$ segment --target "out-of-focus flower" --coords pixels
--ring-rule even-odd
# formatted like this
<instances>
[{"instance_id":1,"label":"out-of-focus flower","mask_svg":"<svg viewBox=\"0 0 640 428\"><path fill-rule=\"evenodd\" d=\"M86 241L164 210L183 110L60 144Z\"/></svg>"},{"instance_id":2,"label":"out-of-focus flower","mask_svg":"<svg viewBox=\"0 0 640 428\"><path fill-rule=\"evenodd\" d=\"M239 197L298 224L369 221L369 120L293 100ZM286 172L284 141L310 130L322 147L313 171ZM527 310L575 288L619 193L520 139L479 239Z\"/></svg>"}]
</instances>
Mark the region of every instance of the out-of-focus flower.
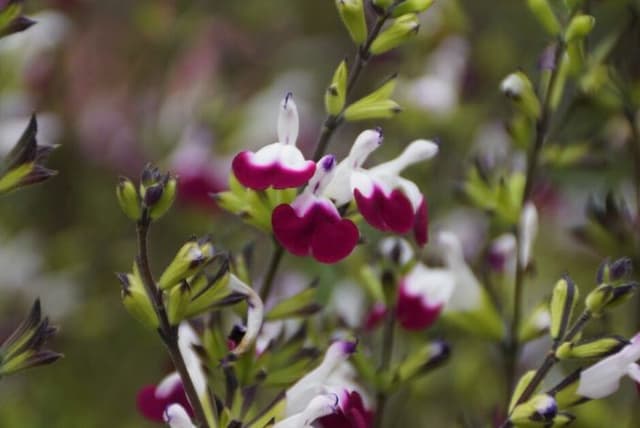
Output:
<instances>
[{"instance_id":1,"label":"out-of-focus flower","mask_svg":"<svg viewBox=\"0 0 640 428\"><path fill-rule=\"evenodd\" d=\"M466 40L457 36L453 36L444 40L430 57L425 69L425 73L415 80L401 83L400 90L403 97L411 104L430 113L443 117L449 116L455 109L458 104L466 66L469 48ZM428 24L423 28L429 28Z\"/></svg>"},{"instance_id":2,"label":"out-of-focus flower","mask_svg":"<svg viewBox=\"0 0 640 428\"><path fill-rule=\"evenodd\" d=\"M323 263L335 263L347 257L355 247L359 238L358 229L352 221L341 217L335 205L327 198L321 195L327 185L332 178L335 171L335 158L331 155L327 155L318 162L318 167L314 175L305 189L291 204L283 204L276 207L272 214L272 225L275 238L290 252L299 256L312 256L317 260Z\"/></svg>"},{"instance_id":3,"label":"out-of-focus flower","mask_svg":"<svg viewBox=\"0 0 640 428\"><path fill-rule=\"evenodd\" d=\"M624 347L620 351L581 371L578 386L576 393L580 396L591 399L597 399L602 398L614 393L619 387L621 378L627 375L632 378L635 382L640 382L640 367L636 362L640 357L640 334L638 334L631 339L631 343Z\"/></svg>"},{"instance_id":4,"label":"out-of-focus flower","mask_svg":"<svg viewBox=\"0 0 640 428\"><path fill-rule=\"evenodd\" d=\"M192 422L190 417L188 413L182 405L178 404L172 404L166 408L163 416L163 420L172 428L197 428Z\"/></svg>"},{"instance_id":5,"label":"out-of-focus flower","mask_svg":"<svg viewBox=\"0 0 640 428\"><path fill-rule=\"evenodd\" d=\"M515 272L516 252L516 239L514 235L509 233L506 233L496 238L490 245L487 257L489 265L493 271L504 273L510 273Z\"/></svg>"},{"instance_id":6,"label":"out-of-focus flower","mask_svg":"<svg viewBox=\"0 0 640 428\"><path fill-rule=\"evenodd\" d=\"M211 147L212 139L209 133L205 129L188 128L177 148L172 154L169 162L171 171L179 177L178 186L178 199L188 204L209 210L215 206L211 195L227 188L226 181L230 167L224 159L214 158Z\"/></svg>"},{"instance_id":7,"label":"out-of-focus flower","mask_svg":"<svg viewBox=\"0 0 640 428\"><path fill-rule=\"evenodd\" d=\"M408 145L397 158L366 170L362 166L370 153L378 147L382 139L381 130L367 130L359 135L346 159L341 162L337 169L335 177L327 187L325 195L334 200L339 207L354 198L360 212L368 223L380 230L403 234L412 230L418 245L424 245L428 238L427 230L428 222L426 201L416 184L399 176L400 172L410 165L431 158L437 154L438 146L429 140L417 140Z\"/></svg>"},{"instance_id":8,"label":"out-of-focus flower","mask_svg":"<svg viewBox=\"0 0 640 428\"><path fill-rule=\"evenodd\" d=\"M523 208L519 224L520 243L519 254L519 262L521 267L525 268L530 264L533 245L535 241L538 230L538 215L536 207L532 202L527 202Z\"/></svg>"},{"instance_id":9,"label":"out-of-focus flower","mask_svg":"<svg viewBox=\"0 0 640 428\"><path fill-rule=\"evenodd\" d=\"M455 285L455 277L451 272L445 269L431 269L422 264L417 264L399 283L396 311L396 317L401 326L408 330L421 330L427 328L435 322L454 291Z\"/></svg>"},{"instance_id":10,"label":"out-of-focus flower","mask_svg":"<svg viewBox=\"0 0 640 428\"><path fill-rule=\"evenodd\" d=\"M378 245L378 249L381 255L400 266L405 266L413 260L414 256L414 251L410 244L405 239L397 237L388 237L381 240Z\"/></svg>"},{"instance_id":11,"label":"out-of-focus flower","mask_svg":"<svg viewBox=\"0 0 640 428\"><path fill-rule=\"evenodd\" d=\"M299 121L297 108L292 98L292 94L288 93L282 102L278 118L278 142L267 145L256 152L244 151L236 155L232 163L232 168L235 176L244 186L257 190L263 190L269 187L280 189L300 187L306 183L314 174L316 167L314 162L305 160L303 155L295 145L298 136L299 126Z\"/></svg>"}]
</instances>

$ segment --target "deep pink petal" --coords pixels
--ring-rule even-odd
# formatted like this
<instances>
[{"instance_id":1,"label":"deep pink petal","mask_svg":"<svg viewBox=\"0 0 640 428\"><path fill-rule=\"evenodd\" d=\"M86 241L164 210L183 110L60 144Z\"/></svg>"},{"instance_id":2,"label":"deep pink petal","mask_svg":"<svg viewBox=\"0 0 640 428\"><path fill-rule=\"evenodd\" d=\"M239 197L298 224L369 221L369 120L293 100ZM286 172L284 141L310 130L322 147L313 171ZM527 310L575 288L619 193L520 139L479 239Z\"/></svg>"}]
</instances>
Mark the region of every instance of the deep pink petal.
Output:
<instances>
[{"instance_id":1,"label":"deep pink petal","mask_svg":"<svg viewBox=\"0 0 640 428\"><path fill-rule=\"evenodd\" d=\"M164 410L171 404L176 403L182 405L192 417L193 412L185 393L182 383L178 382L171 392L166 397L156 397L156 385L151 385L145 386L138 392L137 399L137 406L138 410L146 419L160 423L164 422L163 417Z\"/></svg>"},{"instance_id":2,"label":"deep pink petal","mask_svg":"<svg viewBox=\"0 0 640 428\"><path fill-rule=\"evenodd\" d=\"M419 246L424 246L428 241L428 208L426 202L423 196L422 201L416 212L415 217L413 230L415 239Z\"/></svg>"},{"instance_id":3,"label":"deep pink petal","mask_svg":"<svg viewBox=\"0 0 640 428\"><path fill-rule=\"evenodd\" d=\"M311 252L314 258L322 263L330 264L338 262L348 256L353 250L357 244L359 239L359 233L357 227L351 220L346 219L342 219L335 223L325 220L319 221L315 228L311 242Z\"/></svg>"},{"instance_id":4,"label":"deep pink petal","mask_svg":"<svg viewBox=\"0 0 640 428\"><path fill-rule=\"evenodd\" d=\"M307 256L310 252L311 241L314 230L313 216L298 217L294 209L289 204L282 204L275 208L272 214L272 227L274 235L278 242L286 249L293 254L300 256Z\"/></svg>"},{"instance_id":5,"label":"deep pink petal","mask_svg":"<svg viewBox=\"0 0 640 428\"><path fill-rule=\"evenodd\" d=\"M359 393L355 391L351 391L345 397L341 399L340 407L338 412L326 416L319 419L320 426L323 428L369 428L373 427L373 423L374 415L372 411L366 409Z\"/></svg>"},{"instance_id":6,"label":"deep pink petal","mask_svg":"<svg viewBox=\"0 0 640 428\"><path fill-rule=\"evenodd\" d=\"M232 169L235 176L241 184L255 190L263 190L269 187L273 187L277 189L294 188L302 186L307 183L314 173L316 167L314 162L310 161L306 161L303 169L295 169L289 168L277 162L267 165L257 165L251 161L252 153L248 151L244 151L236 155L232 163Z\"/></svg>"},{"instance_id":7,"label":"deep pink petal","mask_svg":"<svg viewBox=\"0 0 640 428\"><path fill-rule=\"evenodd\" d=\"M379 187L375 186L371 196L366 197L357 189L354 190L354 196L359 210L367 222L374 227L382 231L392 231L396 233L403 234L409 231L414 226L415 216L410 200L404 194L400 189L394 189L388 197Z\"/></svg>"},{"instance_id":8,"label":"deep pink petal","mask_svg":"<svg viewBox=\"0 0 640 428\"><path fill-rule=\"evenodd\" d=\"M430 326L436 321L440 314L442 309L442 305L437 305L431 306L425 303L422 296L407 293L404 287L400 286L398 292L398 296L396 310L396 317L402 327L407 330L414 331L422 330Z\"/></svg>"},{"instance_id":9,"label":"deep pink petal","mask_svg":"<svg viewBox=\"0 0 640 428\"><path fill-rule=\"evenodd\" d=\"M365 330L369 331L373 330L378 327L387 314L387 310L386 306L382 303L376 303L369 311L365 318L364 325Z\"/></svg>"}]
</instances>

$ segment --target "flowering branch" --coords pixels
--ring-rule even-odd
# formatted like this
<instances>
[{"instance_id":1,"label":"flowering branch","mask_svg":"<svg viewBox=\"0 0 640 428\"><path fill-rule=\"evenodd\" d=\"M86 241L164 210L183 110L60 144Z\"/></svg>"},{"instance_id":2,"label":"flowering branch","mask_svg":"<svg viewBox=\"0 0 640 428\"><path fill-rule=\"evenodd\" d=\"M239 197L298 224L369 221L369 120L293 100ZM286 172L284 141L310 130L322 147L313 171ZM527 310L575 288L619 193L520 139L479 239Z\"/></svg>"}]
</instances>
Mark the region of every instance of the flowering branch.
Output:
<instances>
[{"instance_id":1,"label":"flowering branch","mask_svg":"<svg viewBox=\"0 0 640 428\"><path fill-rule=\"evenodd\" d=\"M170 324L161 292L152 275L148 255L148 232L151 221L148 210L144 209L141 217L137 224L137 231L138 253L136 261L141 275L142 282L157 315L160 324L158 330L160 336L182 380L185 392L194 411L197 427L208 428L206 416L200 400L188 371L184 360L178 346L178 327Z\"/></svg>"}]
</instances>

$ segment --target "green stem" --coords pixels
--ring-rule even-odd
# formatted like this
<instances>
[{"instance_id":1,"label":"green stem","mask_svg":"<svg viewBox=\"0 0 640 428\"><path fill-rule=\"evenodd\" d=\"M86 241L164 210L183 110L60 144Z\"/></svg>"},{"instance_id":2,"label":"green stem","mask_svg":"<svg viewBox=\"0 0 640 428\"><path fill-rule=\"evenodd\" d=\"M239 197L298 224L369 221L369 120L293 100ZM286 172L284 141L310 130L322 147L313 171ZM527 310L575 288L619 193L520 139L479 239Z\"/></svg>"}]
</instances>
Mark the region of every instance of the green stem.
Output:
<instances>
[{"instance_id":1,"label":"green stem","mask_svg":"<svg viewBox=\"0 0 640 428\"><path fill-rule=\"evenodd\" d=\"M389 370L391 365L395 335L395 317L394 310L390 309L387 314L383 334L383 342L381 350L381 357L380 372L383 373ZM376 394L376 416L374 428L382 428L384 418L385 410L389 396L388 391L382 390Z\"/></svg>"},{"instance_id":2,"label":"green stem","mask_svg":"<svg viewBox=\"0 0 640 428\"><path fill-rule=\"evenodd\" d=\"M178 327L170 325L162 296L162 292L158 287L151 272L148 254L148 232L151 221L146 210L141 219L137 224L137 236L138 248L137 263L141 276L142 282L156 312L160 325L158 329L159 334L182 381L184 389L194 412L196 426L203 428L209 428L203 407L187 368L184 360L178 345Z\"/></svg>"},{"instance_id":3,"label":"green stem","mask_svg":"<svg viewBox=\"0 0 640 428\"><path fill-rule=\"evenodd\" d=\"M281 245L276 242L275 244L275 248L270 261L267 273L264 280L263 284L260 290L260 297L265 303L271 292L276 274L284 254L284 249Z\"/></svg>"}]
</instances>

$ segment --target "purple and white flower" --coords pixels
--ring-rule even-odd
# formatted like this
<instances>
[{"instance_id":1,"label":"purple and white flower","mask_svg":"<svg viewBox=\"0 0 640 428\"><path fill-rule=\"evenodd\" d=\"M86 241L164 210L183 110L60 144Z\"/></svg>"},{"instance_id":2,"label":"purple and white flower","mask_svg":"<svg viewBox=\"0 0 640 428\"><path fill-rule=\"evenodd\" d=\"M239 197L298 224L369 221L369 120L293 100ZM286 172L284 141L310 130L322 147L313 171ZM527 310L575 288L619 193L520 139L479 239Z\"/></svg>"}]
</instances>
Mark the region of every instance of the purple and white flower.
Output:
<instances>
[{"instance_id":1,"label":"purple and white flower","mask_svg":"<svg viewBox=\"0 0 640 428\"><path fill-rule=\"evenodd\" d=\"M323 191L332 178L335 171L335 158L331 155L326 155L318 163L318 168L305 189L291 204L282 204L275 208L272 214L272 227L275 238L291 253L300 256L311 256L320 262L329 264L338 262L348 256L356 246L359 238L359 233L357 228L351 220L343 219L334 204L326 196L321 196Z\"/></svg>"},{"instance_id":2,"label":"purple and white flower","mask_svg":"<svg viewBox=\"0 0 640 428\"><path fill-rule=\"evenodd\" d=\"M302 186L313 176L316 166L314 162L306 160L300 150L295 146L299 130L299 121L297 108L292 98L292 94L288 93L282 102L279 113L277 129L278 133L278 141L263 147L256 152L246 151L241 152L233 159L232 166L233 172L238 181L245 186L255 190L262 190L272 187L277 189L294 188Z\"/></svg>"}]
</instances>

